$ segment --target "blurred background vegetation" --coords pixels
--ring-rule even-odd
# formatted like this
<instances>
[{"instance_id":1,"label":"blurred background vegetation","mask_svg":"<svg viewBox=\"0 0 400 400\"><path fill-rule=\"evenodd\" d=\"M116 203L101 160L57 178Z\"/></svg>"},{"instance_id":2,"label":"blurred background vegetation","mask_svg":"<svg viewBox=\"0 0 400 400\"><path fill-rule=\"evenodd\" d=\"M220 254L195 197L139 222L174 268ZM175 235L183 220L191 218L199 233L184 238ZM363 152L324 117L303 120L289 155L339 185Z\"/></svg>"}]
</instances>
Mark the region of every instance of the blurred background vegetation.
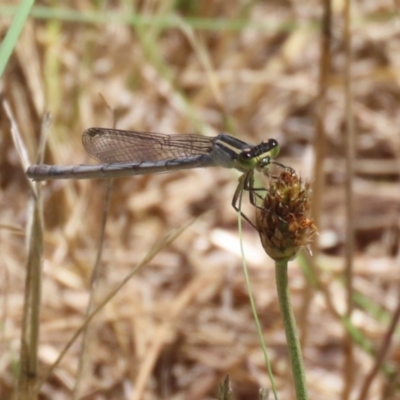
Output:
<instances>
[{"instance_id":1,"label":"blurred background vegetation","mask_svg":"<svg viewBox=\"0 0 400 400\"><path fill-rule=\"evenodd\" d=\"M34 164L43 114L47 111L53 116L44 162L65 165L91 162L81 146L81 133L90 126L112 127L114 118L107 105L116 112L118 128L173 134L192 132L215 135L223 131L255 144L272 137L278 140L282 148L279 161L296 169L305 178L315 181L314 170L321 171L317 209L320 234L311 265L307 253L291 264L291 287L296 314L301 330L310 399L340 399L347 384L356 399L377 360L382 344L394 340L369 390L368 399L398 399L400 350L396 325L387 333L399 310L399 214L400 38L399 9L392 0L353 2L351 32L353 105L355 140L352 223L356 242L351 252L354 308L352 315L354 380L348 380L346 344L348 325L343 318L348 302L344 279L346 236L346 153L345 50L350 40L343 35L345 2L331 0L329 63L321 68L322 33L328 24L322 21L327 2L314 1L194 0L92 1L36 1L1 81L2 97L8 101ZM250 310L241 265L236 214L230 205L239 173L217 168L114 180L103 249L102 272L97 290L105 295L170 231L197 217L194 223L119 292L92 322L80 395L87 399L207 399L216 397L217 385L229 373L236 399L257 399L259 387L270 386ZM39 357L39 375L43 375L84 320L90 289L90 281L99 241L106 188L106 181L70 181L52 181L43 186L45 233ZM0 287L1 313L0 398L11 398L18 363L26 255L25 232L29 211L30 190L11 138L9 121L0 109L0 224L1 250ZM257 305L281 399L292 399L291 377L275 289L273 265L262 250L257 232L245 223L243 241ZM69 399L74 388L80 345L77 341L42 388L42 399ZM10 1L0 5L0 38L4 37L19 3ZM315 150L324 156L315 169ZM317 127L325 141L315 141Z\"/></svg>"}]
</instances>

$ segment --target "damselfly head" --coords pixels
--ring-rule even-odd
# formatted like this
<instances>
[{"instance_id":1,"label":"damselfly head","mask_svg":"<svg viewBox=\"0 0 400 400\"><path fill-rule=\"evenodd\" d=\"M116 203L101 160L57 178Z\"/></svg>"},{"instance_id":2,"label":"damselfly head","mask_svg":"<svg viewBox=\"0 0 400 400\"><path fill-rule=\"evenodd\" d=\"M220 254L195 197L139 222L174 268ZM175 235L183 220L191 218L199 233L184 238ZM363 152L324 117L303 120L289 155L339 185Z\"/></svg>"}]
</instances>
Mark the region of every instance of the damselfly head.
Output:
<instances>
[{"instance_id":1,"label":"damselfly head","mask_svg":"<svg viewBox=\"0 0 400 400\"><path fill-rule=\"evenodd\" d=\"M259 161L264 160L262 159L270 158L269 159L277 157L279 155L280 149L279 143L274 139L269 139L268 141L264 141L258 145L254 146L251 150L253 157L257 157Z\"/></svg>"},{"instance_id":2,"label":"damselfly head","mask_svg":"<svg viewBox=\"0 0 400 400\"><path fill-rule=\"evenodd\" d=\"M280 151L280 147L278 143L275 139L270 139L267 141L265 141L257 145L250 148L246 148L238 154L237 159L240 165L246 169L255 168L259 170L263 170L267 166L268 166L273 158L277 157Z\"/></svg>"}]
</instances>

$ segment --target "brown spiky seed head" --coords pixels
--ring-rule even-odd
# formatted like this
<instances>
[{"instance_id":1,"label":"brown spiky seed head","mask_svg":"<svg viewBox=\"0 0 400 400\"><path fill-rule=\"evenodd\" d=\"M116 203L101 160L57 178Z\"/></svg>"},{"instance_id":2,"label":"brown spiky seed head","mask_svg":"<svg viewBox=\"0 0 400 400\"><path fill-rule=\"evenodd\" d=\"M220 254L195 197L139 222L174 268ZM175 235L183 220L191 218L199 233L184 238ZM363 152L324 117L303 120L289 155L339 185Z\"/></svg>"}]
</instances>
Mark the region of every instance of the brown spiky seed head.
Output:
<instances>
[{"instance_id":1,"label":"brown spiky seed head","mask_svg":"<svg viewBox=\"0 0 400 400\"><path fill-rule=\"evenodd\" d=\"M310 183L306 181L302 181L297 175L294 170L286 169L278 176L270 179L268 190L261 207L256 210L256 223L264 249L269 256L276 261L289 260L293 259L301 247L310 244L313 236L318 231L312 220L313 219L309 218L311 202L310 201Z\"/></svg>"}]
</instances>

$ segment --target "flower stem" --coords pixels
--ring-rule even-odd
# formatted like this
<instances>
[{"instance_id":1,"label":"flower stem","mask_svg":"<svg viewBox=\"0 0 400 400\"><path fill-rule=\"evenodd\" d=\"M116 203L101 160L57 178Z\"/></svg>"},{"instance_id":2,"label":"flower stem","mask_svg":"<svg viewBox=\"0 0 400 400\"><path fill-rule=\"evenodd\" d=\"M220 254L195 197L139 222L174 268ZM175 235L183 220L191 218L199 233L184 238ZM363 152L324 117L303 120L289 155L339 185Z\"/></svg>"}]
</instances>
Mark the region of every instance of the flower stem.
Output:
<instances>
[{"instance_id":1,"label":"flower stem","mask_svg":"<svg viewBox=\"0 0 400 400\"><path fill-rule=\"evenodd\" d=\"M288 283L288 264L287 260L275 261L276 280L279 302L284 325L290 360L291 362L292 370L297 400L307 400L308 398L305 378L305 374L299 338L297 331L296 324L291 304Z\"/></svg>"}]
</instances>

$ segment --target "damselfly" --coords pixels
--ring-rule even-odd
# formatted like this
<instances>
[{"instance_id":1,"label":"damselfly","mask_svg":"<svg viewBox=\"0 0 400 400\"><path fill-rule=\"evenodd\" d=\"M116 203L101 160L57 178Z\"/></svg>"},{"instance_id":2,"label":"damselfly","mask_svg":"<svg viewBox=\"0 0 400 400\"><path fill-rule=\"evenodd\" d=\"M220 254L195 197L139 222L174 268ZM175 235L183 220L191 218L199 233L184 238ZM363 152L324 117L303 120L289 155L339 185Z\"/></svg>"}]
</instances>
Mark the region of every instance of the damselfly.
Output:
<instances>
[{"instance_id":1,"label":"damselfly","mask_svg":"<svg viewBox=\"0 0 400 400\"><path fill-rule=\"evenodd\" d=\"M241 179L232 202L233 207L238 211L238 199L242 190L258 191L252 187L253 171L257 170L266 173L271 162L279 154L280 148L278 142L273 138L256 145L252 145L224 133L211 137L195 134L168 135L157 133L151 133L103 128L90 128L83 133L82 141L86 150L90 155L104 164L98 165L82 165L66 166L46 165L42 164L30 166L26 172L28 177L36 181L59 179L117 178L127 176L169 172L186 169L220 166L226 168L234 168L244 173ZM248 218L243 216L253 225Z\"/></svg>"}]
</instances>

